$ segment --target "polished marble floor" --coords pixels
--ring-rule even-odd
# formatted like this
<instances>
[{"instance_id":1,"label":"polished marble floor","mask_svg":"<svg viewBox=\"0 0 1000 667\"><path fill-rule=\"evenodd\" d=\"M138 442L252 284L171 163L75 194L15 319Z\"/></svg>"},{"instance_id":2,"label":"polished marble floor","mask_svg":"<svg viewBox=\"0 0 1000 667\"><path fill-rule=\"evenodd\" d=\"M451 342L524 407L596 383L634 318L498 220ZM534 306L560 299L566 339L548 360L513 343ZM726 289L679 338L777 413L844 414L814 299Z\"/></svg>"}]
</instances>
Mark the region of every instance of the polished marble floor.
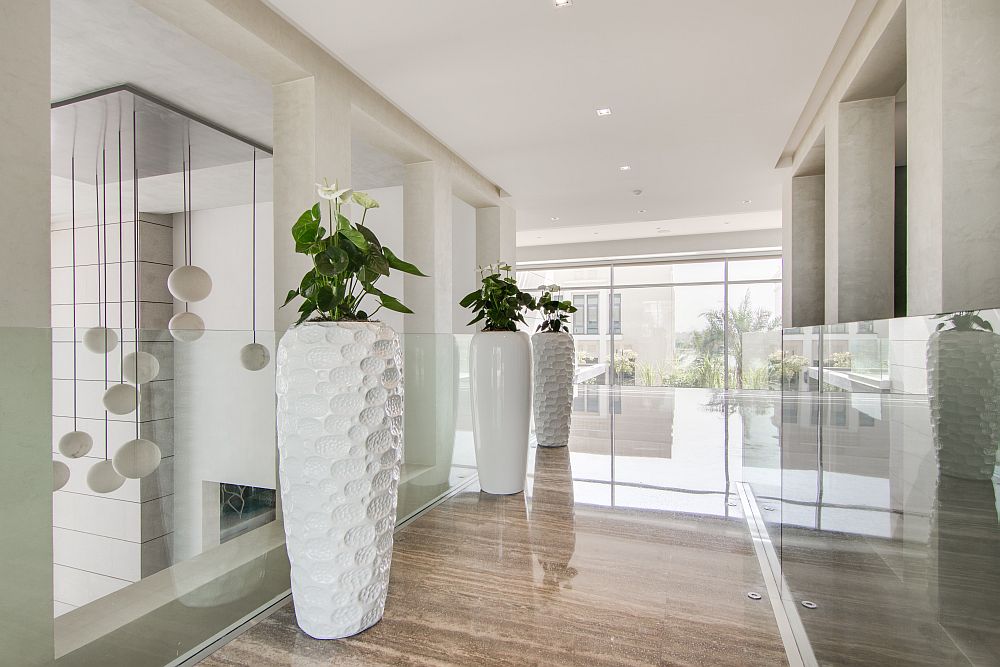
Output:
<instances>
[{"instance_id":1,"label":"polished marble floor","mask_svg":"<svg viewBox=\"0 0 1000 667\"><path fill-rule=\"evenodd\" d=\"M397 535L385 618L369 631L345 641L315 641L296 627L293 606L289 603L204 660L203 665L387 665L410 664L463 665L784 665L785 655L768 599L748 600L747 591L766 592L733 485L741 463L740 438L730 438L729 414L714 391L613 391L593 389L578 397L569 449L532 449L526 493L502 497L490 496L471 486L410 522Z\"/></svg>"}]
</instances>

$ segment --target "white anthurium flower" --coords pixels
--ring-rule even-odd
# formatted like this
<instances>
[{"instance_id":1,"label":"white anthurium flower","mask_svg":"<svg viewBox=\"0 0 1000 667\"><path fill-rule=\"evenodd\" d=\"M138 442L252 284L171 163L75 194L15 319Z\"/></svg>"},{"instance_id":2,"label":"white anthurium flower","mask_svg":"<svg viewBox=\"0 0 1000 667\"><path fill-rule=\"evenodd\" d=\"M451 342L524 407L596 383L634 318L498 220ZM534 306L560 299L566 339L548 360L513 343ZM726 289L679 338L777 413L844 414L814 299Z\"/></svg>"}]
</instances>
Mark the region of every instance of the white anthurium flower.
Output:
<instances>
[{"instance_id":1,"label":"white anthurium flower","mask_svg":"<svg viewBox=\"0 0 1000 667\"><path fill-rule=\"evenodd\" d=\"M348 203L354 190L351 188L345 188L335 191L330 199L339 199L341 203Z\"/></svg>"},{"instance_id":2,"label":"white anthurium flower","mask_svg":"<svg viewBox=\"0 0 1000 667\"><path fill-rule=\"evenodd\" d=\"M323 199L332 200L337 198L340 194L337 189L337 185L335 182L332 186L327 182L325 180L323 184L316 183L317 191L318 195Z\"/></svg>"}]
</instances>

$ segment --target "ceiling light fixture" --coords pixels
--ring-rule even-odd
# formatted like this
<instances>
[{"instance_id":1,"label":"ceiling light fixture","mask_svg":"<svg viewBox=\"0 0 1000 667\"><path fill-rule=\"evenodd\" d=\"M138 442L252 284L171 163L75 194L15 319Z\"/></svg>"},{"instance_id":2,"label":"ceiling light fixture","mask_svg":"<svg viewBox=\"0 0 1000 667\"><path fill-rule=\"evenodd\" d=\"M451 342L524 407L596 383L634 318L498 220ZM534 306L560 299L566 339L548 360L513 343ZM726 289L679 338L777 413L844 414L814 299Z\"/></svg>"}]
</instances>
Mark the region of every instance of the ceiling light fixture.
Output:
<instances>
[{"instance_id":1,"label":"ceiling light fixture","mask_svg":"<svg viewBox=\"0 0 1000 667\"><path fill-rule=\"evenodd\" d=\"M645 209L640 209L637 211L639 214L643 214L647 212L647 210Z\"/></svg>"},{"instance_id":2,"label":"ceiling light fixture","mask_svg":"<svg viewBox=\"0 0 1000 667\"><path fill-rule=\"evenodd\" d=\"M605 116L609 116L613 113L610 107L604 107L596 109L596 114L600 117Z\"/></svg>"},{"instance_id":3,"label":"ceiling light fixture","mask_svg":"<svg viewBox=\"0 0 1000 667\"><path fill-rule=\"evenodd\" d=\"M640 189L636 189L632 191L632 193L634 196L638 196L642 195L643 191Z\"/></svg>"},{"instance_id":4,"label":"ceiling light fixture","mask_svg":"<svg viewBox=\"0 0 1000 667\"><path fill-rule=\"evenodd\" d=\"M561 219L557 216L554 216L550 217L550 220L554 222L554 221L558 221Z\"/></svg>"},{"instance_id":5,"label":"ceiling light fixture","mask_svg":"<svg viewBox=\"0 0 1000 667\"><path fill-rule=\"evenodd\" d=\"M742 202L744 205L751 204L753 200L747 199L743 200L742 201Z\"/></svg>"},{"instance_id":6,"label":"ceiling light fixture","mask_svg":"<svg viewBox=\"0 0 1000 667\"><path fill-rule=\"evenodd\" d=\"M555 8L564 8L572 5L572 0L554 0L554 4Z\"/></svg>"},{"instance_id":7,"label":"ceiling light fixture","mask_svg":"<svg viewBox=\"0 0 1000 667\"><path fill-rule=\"evenodd\" d=\"M625 164L621 166L620 165L619 170L623 172L631 170L631 166L629 164Z\"/></svg>"}]
</instances>

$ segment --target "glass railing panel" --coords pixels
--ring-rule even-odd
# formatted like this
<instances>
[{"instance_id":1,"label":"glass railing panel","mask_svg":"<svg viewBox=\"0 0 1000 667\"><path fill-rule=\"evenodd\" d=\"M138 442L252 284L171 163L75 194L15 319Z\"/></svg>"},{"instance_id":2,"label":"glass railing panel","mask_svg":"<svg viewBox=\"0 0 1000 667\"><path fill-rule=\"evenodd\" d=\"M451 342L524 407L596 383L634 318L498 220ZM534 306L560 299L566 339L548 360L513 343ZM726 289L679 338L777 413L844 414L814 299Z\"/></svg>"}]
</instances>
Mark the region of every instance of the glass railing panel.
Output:
<instances>
[{"instance_id":1,"label":"glass railing panel","mask_svg":"<svg viewBox=\"0 0 1000 667\"><path fill-rule=\"evenodd\" d=\"M841 663L848 654L857 663L995 664L1000 657L1000 474L996 471L1000 433L1000 337L993 331L1000 323L998 310L854 323L785 331L783 355L803 355L809 362L800 381L786 384L782 400L781 569L791 593L785 603L799 615L820 664ZM801 607L802 600L816 603L815 610Z\"/></svg>"},{"instance_id":2,"label":"glass railing panel","mask_svg":"<svg viewBox=\"0 0 1000 667\"><path fill-rule=\"evenodd\" d=\"M276 477L275 382L275 333L264 331L206 331L187 337L160 330L118 330L110 352L97 351L83 329L1 329L3 356L0 377L0 435L7 456L1 493L6 507L3 547L5 607L0 633L5 658L21 665L165 665L182 659L287 593L289 571ZM476 474L469 394L468 349L471 336L401 335L405 374L404 446L397 519L401 522L469 480ZM154 442L161 456L143 478L122 481L110 473L114 456L136 437ZM135 351L155 357L157 368L134 389ZM259 370L247 370L245 345L262 345L268 359ZM76 451L60 440L74 430L87 433L90 449ZM124 407L108 412L114 394L125 399ZM54 472L62 486L53 492Z\"/></svg>"}]
</instances>

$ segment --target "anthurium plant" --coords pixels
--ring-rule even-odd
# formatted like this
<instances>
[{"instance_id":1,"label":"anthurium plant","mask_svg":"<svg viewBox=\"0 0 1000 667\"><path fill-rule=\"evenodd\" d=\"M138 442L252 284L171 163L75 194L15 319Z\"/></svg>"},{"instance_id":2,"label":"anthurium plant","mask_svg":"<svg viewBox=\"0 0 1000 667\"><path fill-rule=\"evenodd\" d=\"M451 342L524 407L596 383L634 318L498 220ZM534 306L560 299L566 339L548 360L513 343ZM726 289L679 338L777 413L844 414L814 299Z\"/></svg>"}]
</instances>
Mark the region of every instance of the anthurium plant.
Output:
<instances>
[{"instance_id":1,"label":"anthurium plant","mask_svg":"<svg viewBox=\"0 0 1000 667\"><path fill-rule=\"evenodd\" d=\"M325 221L320 201L304 212L293 226L291 232L297 252L309 256L314 267L305 274L297 289L289 290L283 306L297 297L302 297L297 325L307 320L316 321L367 321L382 308L403 313L413 313L402 302L377 288L374 284L393 269L417 276L426 276L417 267L397 257L388 247L381 244L372 230L364 225L368 211L379 207L379 203L365 193L324 183L316 185L318 194L327 203ZM344 213L344 207L352 201L363 209L361 220L355 225ZM362 300L369 294L380 304L370 313L361 309Z\"/></svg>"},{"instance_id":2,"label":"anthurium plant","mask_svg":"<svg viewBox=\"0 0 1000 667\"><path fill-rule=\"evenodd\" d=\"M558 298L561 290L559 285L541 285L540 288L544 291L541 297L536 301L537 309L542 313L542 320L537 328L536 332L552 332L567 331L567 325L570 314L577 312L577 309L570 300L562 300Z\"/></svg>"},{"instance_id":3,"label":"anthurium plant","mask_svg":"<svg viewBox=\"0 0 1000 667\"><path fill-rule=\"evenodd\" d=\"M936 319L943 319L937 325L935 331L948 331L952 330L963 331L982 331L993 332L993 328L990 323L979 315L979 311L960 311L950 314L944 314L938 315ZM947 328L950 324L951 328Z\"/></svg>"},{"instance_id":4,"label":"anthurium plant","mask_svg":"<svg viewBox=\"0 0 1000 667\"><path fill-rule=\"evenodd\" d=\"M472 309L477 315L467 324L471 325L485 320L484 331L502 332L507 331L512 332L517 331L517 322L525 323L524 314L526 310L536 310L537 306L533 296L519 289L516 280L512 275L512 266L498 262L478 269L481 282L480 288L465 296L460 302L460 307Z\"/></svg>"}]
</instances>

